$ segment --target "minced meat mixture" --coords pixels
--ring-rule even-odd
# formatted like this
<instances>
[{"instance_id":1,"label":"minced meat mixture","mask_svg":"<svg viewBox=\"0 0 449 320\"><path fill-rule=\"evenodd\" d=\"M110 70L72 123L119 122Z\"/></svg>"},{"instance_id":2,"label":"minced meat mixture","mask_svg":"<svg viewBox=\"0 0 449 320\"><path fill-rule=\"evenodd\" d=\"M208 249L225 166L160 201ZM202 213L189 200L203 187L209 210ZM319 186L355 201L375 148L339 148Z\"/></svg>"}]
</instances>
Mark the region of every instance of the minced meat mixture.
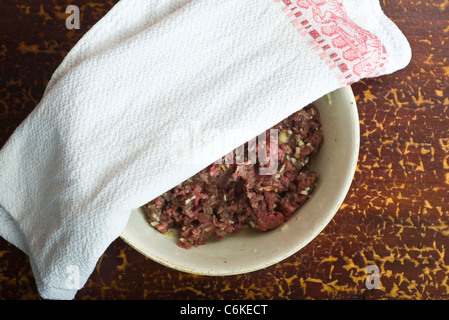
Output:
<instances>
[{"instance_id":1,"label":"minced meat mixture","mask_svg":"<svg viewBox=\"0 0 449 320\"><path fill-rule=\"evenodd\" d=\"M323 138L319 112L314 105L308 105L270 129L278 129L278 162L277 171L271 175L260 175L260 161L247 164L242 161L235 161L231 164L227 164L224 156L221 162L217 161L172 189L143 206L148 222L161 233L167 233L171 227L181 230L177 242L179 246L186 249L206 243L212 236L220 239L231 233L236 233L248 227L260 231L265 231L273 229L288 221L293 213L308 199L316 184L317 174L309 169L310 158L317 154L323 142ZM267 137L266 148L270 151L270 141ZM262 146L256 145L256 149Z\"/></svg>"}]
</instances>

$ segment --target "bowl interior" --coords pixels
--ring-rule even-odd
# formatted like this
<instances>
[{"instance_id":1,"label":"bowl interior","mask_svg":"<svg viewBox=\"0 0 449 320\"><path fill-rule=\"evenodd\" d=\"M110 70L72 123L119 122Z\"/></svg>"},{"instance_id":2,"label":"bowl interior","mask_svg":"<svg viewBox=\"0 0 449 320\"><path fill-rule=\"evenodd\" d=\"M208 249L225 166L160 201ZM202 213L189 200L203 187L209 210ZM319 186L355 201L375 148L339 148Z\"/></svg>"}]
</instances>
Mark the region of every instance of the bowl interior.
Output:
<instances>
[{"instance_id":1,"label":"bowl interior","mask_svg":"<svg viewBox=\"0 0 449 320\"><path fill-rule=\"evenodd\" d=\"M344 87L314 102L320 112L323 127L324 143L317 157L312 160L312 169L318 173L319 177L318 184L311 197L293 216L284 226L264 233L247 230L218 241L210 241L205 245L187 250L176 246L176 238L161 234L149 226L140 209L134 210L121 236L124 241L147 257L168 267L190 273L208 275L229 275L245 273L261 269L276 263L290 256L302 248L318 235L333 217L338 210L345 198L353 178L357 163L359 148L359 120L354 96L350 87Z\"/></svg>"}]
</instances>

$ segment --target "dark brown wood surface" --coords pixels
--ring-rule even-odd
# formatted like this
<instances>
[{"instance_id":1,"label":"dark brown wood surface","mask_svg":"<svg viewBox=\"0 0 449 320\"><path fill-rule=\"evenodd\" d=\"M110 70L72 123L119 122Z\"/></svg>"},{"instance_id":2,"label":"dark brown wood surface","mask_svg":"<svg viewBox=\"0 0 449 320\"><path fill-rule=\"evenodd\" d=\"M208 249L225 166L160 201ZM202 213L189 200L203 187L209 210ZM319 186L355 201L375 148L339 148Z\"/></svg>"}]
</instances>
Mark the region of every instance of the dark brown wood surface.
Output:
<instances>
[{"instance_id":1,"label":"dark brown wood surface","mask_svg":"<svg viewBox=\"0 0 449 320\"><path fill-rule=\"evenodd\" d=\"M424 1L385 1L381 3L385 12L401 29L409 39L413 52L412 61L407 68L391 75L361 81L352 86L357 99L360 118L361 142L359 162L352 186L344 203L335 217L319 236L299 252L284 261L263 270L243 275L224 277L208 277L187 274L169 269L146 258L119 239L113 242L102 256L84 288L78 292L76 299L343 299L449 299L449 87L449 4L448 0ZM53 72L74 45L117 1L61 1L1 0L0 6L0 147L4 144L13 131L37 105ZM0 299L40 299L27 256L0 237ZM65 25L66 7L70 4L78 5L81 11L81 29L68 30ZM369 290L366 285L367 269L371 265L378 266L380 273L380 288Z\"/></svg>"}]
</instances>

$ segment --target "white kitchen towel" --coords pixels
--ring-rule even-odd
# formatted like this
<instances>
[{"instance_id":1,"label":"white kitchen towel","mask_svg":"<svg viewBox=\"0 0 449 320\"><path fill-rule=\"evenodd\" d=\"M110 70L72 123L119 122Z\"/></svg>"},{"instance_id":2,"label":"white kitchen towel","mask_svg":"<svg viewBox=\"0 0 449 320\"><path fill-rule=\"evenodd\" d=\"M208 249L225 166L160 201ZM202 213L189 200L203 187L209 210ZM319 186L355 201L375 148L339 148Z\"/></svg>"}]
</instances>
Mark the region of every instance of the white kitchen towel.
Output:
<instances>
[{"instance_id":1,"label":"white kitchen towel","mask_svg":"<svg viewBox=\"0 0 449 320\"><path fill-rule=\"evenodd\" d=\"M131 211L185 180L229 152L325 94L364 78L388 74L405 67L411 56L409 44L401 32L383 13L377 0L177 0L167 1L145 0L122 0L77 43L54 74L41 101L0 150L0 235L22 250L29 256L39 292L45 299L73 299L79 289L83 287L104 251L119 236L126 224Z\"/></svg>"}]
</instances>

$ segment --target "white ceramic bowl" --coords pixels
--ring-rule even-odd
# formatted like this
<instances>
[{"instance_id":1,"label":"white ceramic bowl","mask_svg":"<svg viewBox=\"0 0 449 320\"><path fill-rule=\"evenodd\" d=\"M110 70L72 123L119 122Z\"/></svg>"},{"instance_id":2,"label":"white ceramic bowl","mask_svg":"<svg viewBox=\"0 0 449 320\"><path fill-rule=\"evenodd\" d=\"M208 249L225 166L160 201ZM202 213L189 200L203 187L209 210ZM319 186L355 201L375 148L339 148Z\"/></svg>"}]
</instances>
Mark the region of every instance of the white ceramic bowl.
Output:
<instances>
[{"instance_id":1,"label":"white ceramic bowl","mask_svg":"<svg viewBox=\"0 0 449 320\"><path fill-rule=\"evenodd\" d=\"M357 164L359 148L359 120L354 96L350 87L344 87L314 102L320 112L323 127L324 143L317 157L312 160L312 167L319 175L318 184L311 197L292 217L284 226L265 233L255 232L249 229L221 240L211 241L205 245L187 250L176 246L176 238L161 234L149 226L139 208L133 211L128 223L121 236L124 241L147 257L168 267L189 273L215 276L241 274L261 269L279 262L292 255L305 246L321 232L337 212L344 200L351 184Z\"/></svg>"}]
</instances>

